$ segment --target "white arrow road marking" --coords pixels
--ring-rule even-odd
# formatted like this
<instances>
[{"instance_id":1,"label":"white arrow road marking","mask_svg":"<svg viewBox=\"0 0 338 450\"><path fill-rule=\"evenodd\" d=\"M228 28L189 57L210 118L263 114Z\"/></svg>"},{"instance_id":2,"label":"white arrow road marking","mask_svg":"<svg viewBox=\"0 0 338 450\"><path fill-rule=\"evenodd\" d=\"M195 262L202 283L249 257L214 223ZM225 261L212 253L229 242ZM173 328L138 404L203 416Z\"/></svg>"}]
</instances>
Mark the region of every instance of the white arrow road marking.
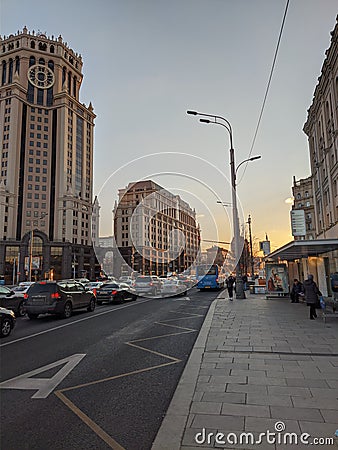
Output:
<instances>
[{"instance_id":1,"label":"white arrow road marking","mask_svg":"<svg viewBox=\"0 0 338 450\"><path fill-rule=\"evenodd\" d=\"M191 300L189 296L185 296L177 299L170 300L173 301L180 301Z\"/></svg>"},{"instance_id":2,"label":"white arrow road marking","mask_svg":"<svg viewBox=\"0 0 338 450\"><path fill-rule=\"evenodd\" d=\"M18 376L0 383L0 388L9 389L38 390L31 398L46 398L83 358L87 354L75 354L68 357ZM63 364L65 365L51 378L31 378L33 376Z\"/></svg>"}]
</instances>

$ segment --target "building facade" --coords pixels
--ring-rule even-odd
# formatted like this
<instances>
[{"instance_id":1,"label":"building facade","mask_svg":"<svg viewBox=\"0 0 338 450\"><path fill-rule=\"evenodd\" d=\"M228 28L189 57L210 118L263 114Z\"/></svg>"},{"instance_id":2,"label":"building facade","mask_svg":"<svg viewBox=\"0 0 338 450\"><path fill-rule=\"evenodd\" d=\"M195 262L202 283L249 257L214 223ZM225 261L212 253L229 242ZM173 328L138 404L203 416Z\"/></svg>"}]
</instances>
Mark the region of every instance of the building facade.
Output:
<instances>
[{"instance_id":1,"label":"building facade","mask_svg":"<svg viewBox=\"0 0 338 450\"><path fill-rule=\"evenodd\" d=\"M207 257L207 264L216 264L222 267L226 259L228 252L228 250L218 246L213 246L210 248L206 249Z\"/></svg>"},{"instance_id":2,"label":"building facade","mask_svg":"<svg viewBox=\"0 0 338 450\"><path fill-rule=\"evenodd\" d=\"M87 107L80 102L80 91L82 80L82 57L73 51L61 37L49 37L40 33L28 32L26 26L23 31L0 39L0 64L1 78L0 95L1 151L0 155L1 169L0 194L0 273L7 277L16 271L18 280L47 277L64 278L72 274L93 276L92 271L95 265L95 256L92 246L91 229L92 201L94 112L91 104Z\"/></svg>"},{"instance_id":3,"label":"building facade","mask_svg":"<svg viewBox=\"0 0 338 450\"><path fill-rule=\"evenodd\" d=\"M304 210L305 216L306 234L301 238L303 239L310 240L315 239L316 235L315 224L315 216L314 201L312 189L312 176L304 179L297 180L293 176L293 181L292 192L294 200L294 203L291 210ZM299 237L295 237L295 240L302 239Z\"/></svg>"},{"instance_id":4,"label":"building facade","mask_svg":"<svg viewBox=\"0 0 338 450\"><path fill-rule=\"evenodd\" d=\"M331 46L326 52L326 57L323 64L321 74L314 92L312 103L308 111L307 120L303 129L308 138L313 194L314 198L315 226L316 239L336 238L338 234L338 22L331 34Z\"/></svg>"},{"instance_id":5,"label":"building facade","mask_svg":"<svg viewBox=\"0 0 338 450\"><path fill-rule=\"evenodd\" d=\"M172 194L151 180L130 183L125 189L119 190L119 199L114 208L114 236L118 250L124 261L129 271L133 270L143 274L152 274L163 275L169 272L182 272L189 269L195 262L200 250L200 228L196 221L196 213L190 206L177 195Z\"/></svg>"},{"instance_id":6,"label":"building facade","mask_svg":"<svg viewBox=\"0 0 338 450\"><path fill-rule=\"evenodd\" d=\"M331 45L325 53L325 58L312 101L303 130L308 138L309 154L311 173L309 177L298 182L294 181L293 189L295 200L294 209L305 209L308 201L312 219L312 230L306 229L307 239L294 240L268 255L270 259L288 262L290 285L294 277L303 280L311 273L324 296L333 296L331 280L334 273L338 271L338 193L337 189L338 177L338 21L331 33Z\"/></svg>"}]
</instances>

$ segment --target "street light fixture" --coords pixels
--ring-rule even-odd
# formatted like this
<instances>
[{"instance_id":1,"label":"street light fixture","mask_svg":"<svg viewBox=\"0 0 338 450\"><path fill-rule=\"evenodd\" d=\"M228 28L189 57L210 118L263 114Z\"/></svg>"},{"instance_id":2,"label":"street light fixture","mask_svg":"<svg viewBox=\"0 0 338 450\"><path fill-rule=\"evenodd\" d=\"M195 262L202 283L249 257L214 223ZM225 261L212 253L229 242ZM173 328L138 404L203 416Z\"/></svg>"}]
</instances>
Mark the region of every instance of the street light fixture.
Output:
<instances>
[{"instance_id":1,"label":"street light fixture","mask_svg":"<svg viewBox=\"0 0 338 450\"><path fill-rule=\"evenodd\" d=\"M203 123L209 123L223 126L228 132L230 140L230 161L231 177L232 191L233 223L235 247L236 269L236 299L246 299L243 287L243 282L240 270L240 256L241 256L239 239L240 235L239 220L237 206L236 183L236 173L240 165L247 161L251 161L260 158L260 156L253 157L241 162L235 170L235 160L233 144L233 137L232 128L230 122L224 117L212 114L206 114L191 110L188 110L186 114L204 117L198 120ZM206 119L205 117L209 117L214 120Z\"/></svg>"},{"instance_id":2,"label":"street light fixture","mask_svg":"<svg viewBox=\"0 0 338 450\"><path fill-rule=\"evenodd\" d=\"M261 158L261 155L257 155L259 156L255 156L244 160L237 166L235 173L237 176L237 172L240 166L246 162L248 162L256 160Z\"/></svg>"},{"instance_id":3,"label":"street light fixture","mask_svg":"<svg viewBox=\"0 0 338 450\"><path fill-rule=\"evenodd\" d=\"M232 204L228 202L218 201L217 202L217 203L222 205L223 206L227 206L225 207L232 206Z\"/></svg>"}]
</instances>

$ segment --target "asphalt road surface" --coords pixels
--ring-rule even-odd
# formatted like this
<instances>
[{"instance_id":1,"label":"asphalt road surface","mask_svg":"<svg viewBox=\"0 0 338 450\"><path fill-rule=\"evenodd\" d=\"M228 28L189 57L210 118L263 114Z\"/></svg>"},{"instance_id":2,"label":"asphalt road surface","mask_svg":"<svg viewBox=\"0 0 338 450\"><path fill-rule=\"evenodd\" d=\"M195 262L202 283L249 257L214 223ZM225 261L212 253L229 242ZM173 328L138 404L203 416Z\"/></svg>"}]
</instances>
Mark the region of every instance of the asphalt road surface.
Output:
<instances>
[{"instance_id":1,"label":"asphalt road surface","mask_svg":"<svg viewBox=\"0 0 338 450\"><path fill-rule=\"evenodd\" d=\"M140 298L135 302L97 307L93 313L77 312L69 319L64 320L49 316L42 316L38 319L18 318L16 327L9 338L1 340L1 450L24 450L93 449L97 450L116 449L137 450L150 449L169 404L211 302L218 292L202 292L192 289L186 297L152 299Z\"/></svg>"}]
</instances>

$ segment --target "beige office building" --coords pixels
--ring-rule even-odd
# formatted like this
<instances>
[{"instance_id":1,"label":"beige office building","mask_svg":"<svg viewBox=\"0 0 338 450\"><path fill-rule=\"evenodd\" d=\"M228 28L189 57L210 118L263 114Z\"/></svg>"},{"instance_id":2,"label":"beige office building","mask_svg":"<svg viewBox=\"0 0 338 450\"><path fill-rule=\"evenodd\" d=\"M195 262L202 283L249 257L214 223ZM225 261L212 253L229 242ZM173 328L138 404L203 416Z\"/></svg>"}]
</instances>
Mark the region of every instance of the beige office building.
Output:
<instances>
[{"instance_id":1,"label":"beige office building","mask_svg":"<svg viewBox=\"0 0 338 450\"><path fill-rule=\"evenodd\" d=\"M126 188L119 190L119 199L114 208L114 236L118 250L125 262L131 269L143 274L152 274L163 275L169 272L176 272L181 273L188 269L195 263L200 251L200 229L196 219L196 214L189 204L151 180L130 183Z\"/></svg>"},{"instance_id":2,"label":"beige office building","mask_svg":"<svg viewBox=\"0 0 338 450\"><path fill-rule=\"evenodd\" d=\"M79 276L85 271L89 277L90 266L94 267L91 234L94 114L92 105L86 106L80 102L80 90L83 77L81 56L73 51L61 37L48 36L28 32L26 27L18 34L0 38L0 96L1 150L0 157L1 167L0 190L0 272L8 276L11 270L17 271L20 279L27 277L27 259L32 252L35 266L34 277L43 277L52 270L56 277L70 276L70 268L73 263L72 272ZM32 247L30 241L32 231L34 238Z\"/></svg>"}]
</instances>

